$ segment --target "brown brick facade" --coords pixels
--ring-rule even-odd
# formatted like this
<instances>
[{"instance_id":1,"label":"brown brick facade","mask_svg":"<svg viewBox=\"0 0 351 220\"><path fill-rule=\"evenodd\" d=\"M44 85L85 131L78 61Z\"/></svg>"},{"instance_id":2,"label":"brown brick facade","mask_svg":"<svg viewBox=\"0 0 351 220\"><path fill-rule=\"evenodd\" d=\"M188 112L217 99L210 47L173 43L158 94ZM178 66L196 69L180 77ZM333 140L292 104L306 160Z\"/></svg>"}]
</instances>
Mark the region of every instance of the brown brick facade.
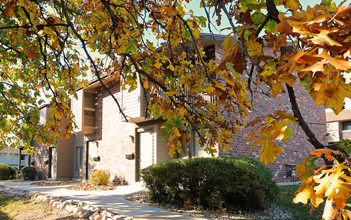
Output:
<instances>
[{"instance_id":1,"label":"brown brick facade","mask_svg":"<svg viewBox=\"0 0 351 220\"><path fill-rule=\"evenodd\" d=\"M37 171L37 179L41 180L48 179L49 167L49 147L46 146L40 143L36 143L37 142L34 143L35 151L32 155L32 159L31 159L33 163L32 163L35 167Z\"/></svg>"},{"instance_id":2,"label":"brown brick facade","mask_svg":"<svg viewBox=\"0 0 351 220\"><path fill-rule=\"evenodd\" d=\"M130 183L136 181L138 170L138 158L134 159L126 159L126 154L138 153L137 144L139 136L137 132L139 128L152 128L155 135L153 139L156 153L152 153L153 163L158 163L170 159L166 151L166 141L160 138L162 131L160 128L160 121L153 123L151 122L145 125L123 122L118 107L110 95L100 87L94 86L95 95L95 133L83 135L79 143L84 151L84 163L82 169L74 171L73 178L85 179L86 170L91 171L91 169L102 169L110 173L111 180L117 177L123 177ZM286 153L279 156L273 164L268 166L273 172L274 179L280 182L294 181L288 174L291 166L303 160L313 148L301 128L295 124L293 136L288 143L280 143ZM325 118L324 107L319 107L315 108L314 102L308 95L301 86L295 85L297 99L304 117L319 139L326 133ZM291 113L290 103L287 94L280 95L276 100L258 93L254 93L254 110L251 112L250 119L273 112L279 109L284 109ZM246 139L252 132L254 128L242 128L239 133L233 136L232 148L225 152L219 151L218 155L223 156L228 155L247 156L258 159L259 152L259 148L250 153L252 142L246 143ZM109 88L119 102L123 102L119 82L114 84L109 83ZM224 52L216 45L216 50L215 57L218 61L222 56ZM89 140L89 152L87 157L87 144ZM89 167L86 167L86 158L88 158ZM73 151L73 159L76 158ZM78 142L73 144L77 147Z\"/></svg>"},{"instance_id":3,"label":"brown brick facade","mask_svg":"<svg viewBox=\"0 0 351 220\"><path fill-rule=\"evenodd\" d=\"M306 136L302 129L297 125L293 125L292 127L294 131L293 135L287 143L280 141L279 145L283 147L285 154L279 155L273 164L269 164L268 167L272 170L274 178L279 182L284 182L293 181L294 179L288 176L289 170L290 170L289 166L301 162L307 156L310 151L314 149L312 145L308 141ZM296 85L295 90L301 112L306 121L319 140L327 133L325 122L325 113L324 108L319 106L315 108L313 100L304 92L302 88ZM288 96L287 94L280 95L276 100L259 94L256 94L254 98L254 110L250 115L251 120L258 116L272 113L276 110L281 109L285 109L288 113L292 113ZM252 127L240 129L238 134L233 136L233 142L231 145L232 148L226 152L220 152L220 156L228 155L245 156L251 157L259 160L259 147L255 149L251 154L252 142L253 141L246 143L246 140L253 131Z\"/></svg>"}]
</instances>

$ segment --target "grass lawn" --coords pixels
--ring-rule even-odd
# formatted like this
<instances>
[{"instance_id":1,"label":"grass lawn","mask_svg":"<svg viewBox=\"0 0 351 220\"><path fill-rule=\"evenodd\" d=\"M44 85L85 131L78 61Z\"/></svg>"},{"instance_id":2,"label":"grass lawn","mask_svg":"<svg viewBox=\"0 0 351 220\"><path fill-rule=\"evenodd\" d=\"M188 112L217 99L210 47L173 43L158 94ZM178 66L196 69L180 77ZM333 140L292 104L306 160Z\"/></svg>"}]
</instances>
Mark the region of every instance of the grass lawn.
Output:
<instances>
[{"instance_id":1,"label":"grass lawn","mask_svg":"<svg viewBox=\"0 0 351 220\"><path fill-rule=\"evenodd\" d=\"M297 190L299 187L299 185L290 185L288 186L281 186L281 195L279 199L277 200L277 204L278 204L290 211L294 214L294 218L292 219L296 220L301 219L301 220L312 219L310 220L316 219L320 220L322 216L323 208L324 203L311 214L310 213L311 206L309 204L305 205L301 203L297 204L293 203L294 194Z\"/></svg>"},{"instance_id":2,"label":"grass lawn","mask_svg":"<svg viewBox=\"0 0 351 220\"><path fill-rule=\"evenodd\" d=\"M52 213L51 212L50 208L43 203L35 204L34 206L33 201L33 200L22 198L11 196L6 195L2 194L0 200L0 219L12 219L21 214L25 212L32 211L36 210L45 212L50 215Z\"/></svg>"},{"instance_id":3,"label":"grass lawn","mask_svg":"<svg viewBox=\"0 0 351 220\"><path fill-rule=\"evenodd\" d=\"M58 210L54 209L46 204L42 202L37 202L33 199L18 197L13 195L9 195L4 193L0 193L0 220L17 219L24 220L43 219L47 220L62 219L76 219L74 220L80 219L76 216L72 216L65 212Z\"/></svg>"}]
</instances>

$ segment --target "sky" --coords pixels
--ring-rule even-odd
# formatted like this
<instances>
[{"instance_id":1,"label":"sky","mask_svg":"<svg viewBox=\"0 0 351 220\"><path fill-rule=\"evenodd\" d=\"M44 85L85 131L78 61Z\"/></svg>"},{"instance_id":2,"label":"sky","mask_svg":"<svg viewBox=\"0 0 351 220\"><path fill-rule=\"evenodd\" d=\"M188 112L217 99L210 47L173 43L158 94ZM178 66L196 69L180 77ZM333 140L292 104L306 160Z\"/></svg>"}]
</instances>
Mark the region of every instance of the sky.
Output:
<instances>
[{"instance_id":1,"label":"sky","mask_svg":"<svg viewBox=\"0 0 351 220\"><path fill-rule=\"evenodd\" d=\"M190 3L186 4L184 4L188 7L189 11L190 9L194 11L194 13L198 16L202 16L206 17L206 15L203 9L199 7L201 0L190 0ZM300 0L300 2L302 6L303 9L307 8L307 6L311 6L312 7L317 4L319 4L323 1L321 0ZM219 30L225 27L229 27L229 23L228 23L227 19L224 18L224 14L223 13L222 18L223 21L221 27L217 27L218 31ZM216 34L227 34L230 32L226 31L221 31L217 32L212 26L212 31ZM338 6L342 1L343 0L333 0L337 5ZM342 5L347 5L351 4L351 0L346 0L344 4ZM207 26L203 31L204 33L208 33L209 32ZM212 17L213 11L210 14Z\"/></svg>"}]
</instances>

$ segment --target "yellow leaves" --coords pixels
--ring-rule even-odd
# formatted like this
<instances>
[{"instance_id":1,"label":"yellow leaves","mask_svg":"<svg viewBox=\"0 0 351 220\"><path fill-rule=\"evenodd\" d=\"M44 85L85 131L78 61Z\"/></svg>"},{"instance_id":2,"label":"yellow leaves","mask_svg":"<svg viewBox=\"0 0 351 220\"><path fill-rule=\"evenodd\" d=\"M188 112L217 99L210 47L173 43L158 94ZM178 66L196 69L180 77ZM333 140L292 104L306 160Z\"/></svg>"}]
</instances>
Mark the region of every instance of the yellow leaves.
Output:
<instances>
[{"instance_id":1,"label":"yellow leaves","mask_svg":"<svg viewBox=\"0 0 351 220\"><path fill-rule=\"evenodd\" d=\"M282 84L282 83L286 83L291 86L293 86L296 80L296 77L290 72L292 71L286 71L285 67L279 67L281 64L273 60L266 63L261 69L260 75L264 78L263 79L271 85L270 88L272 95L275 97L280 94L284 92L284 88Z\"/></svg>"},{"instance_id":2,"label":"yellow leaves","mask_svg":"<svg viewBox=\"0 0 351 220\"><path fill-rule=\"evenodd\" d=\"M328 199L326 202L323 213L322 219L327 220L331 220L336 219L336 218L338 214L338 212L334 209L333 205L333 201Z\"/></svg>"},{"instance_id":3,"label":"yellow leaves","mask_svg":"<svg viewBox=\"0 0 351 220\"><path fill-rule=\"evenodd\" d=\"M339 209L344 216L348 216L349 211L344 210L347 200L351 195L351 190L350 186L351 178L349 174L351 170L348 161L340 162L345 156L340 151L325 148L312 151L308 158L304 159L303 163L296 166L298 177L302 178L303 183L295 194L294 203L302 202L306 205L309 199L314 207L318 207L323 201L324 197L326 197L326 202L323 215L323 219L333 219L338 213ZM324 157L327 159L334 161L333 165L325 166L317 170L313 170L317 167L313 163L319 157ZM312 164L308 165L309 161ZM307 178L308 174L311 176Z\"/></svg>"},{"instance_id":4,"label":"yellow leaves","mask_svg":"<svg viewBox=\"0 0 351 220\"><path fill-rule=\"evenodd\" d=\"M153 65L158 69L162 66L162 63L157 62Z\"/></svg>"},{"instance_id":5,"label":"yellow leaves","mask_svg":"<svg viewBox=\"0 0 351 220\"><path fill-rule=\"evenodd\" d=\"M276 158L276 156L279 156L281 152L282 153L285 153L283 149L272 141L271 137L267 135L264 140L263 143L262 148L261 146L259 157L260 155L260 160L264 162L265 164L272 163L273 163Z\"/></svg>"},{"instance_id":6,"label":"yellow leaves","mask_svg":"<svg viewBox=\"0 0 351 220\"><path fill-rule=\"evenodd\" d=\"M327 30L321 30L320 33L313 37L310 41L314 43L315 44L323 46L325 45L334 46L342 46L342 45L328 36L328 34L331 32Z\"/></svg>"},{"instance_id":7,"label":"yellow leaves","mask_svg":"<svg viewBox=\"0 0 351 220\"><path fill-rule=\"evenodd\" d=\"M276 157L280 155L280 153L284 153L284 150L273 141L278 140L282 140L286 142L291 137L292 129L287 127L291 122L295 123L295 120L293 116L286 113L282 111L277 111L272 115L258 117L254 120L248 123L246 126L253 126L259 124L257 123L262 123L255 128L252 134L248 137L247 142L254 140L253 144L251 151L259 145L261 146L260 153L260 160L264 162L265 164L269 163L273 163ZM257 136L256 141L254 139L256 134ZM259 133L256 131L260 131Z\"/></svg>"},{"instance_id":8,"label":"yellow leaves","mask_svg":"<svg viewBox=\"0 0 351 220\"><path fill-rule=\"evenodd\" d=\"M301 6L298 0L285 0L284 3L285 8L289 8L291 10L296 10L301 8Z\"/></svg>"},{"instance_id":9,"label":"yellow leaves","mask_svg":"<svg viewBox=\"0 0 351 220\"><path fill-rule=\"evenodd\" d=\"M232 86L234 86L236 82L234 77L233 77L228 74L224 74L226 75L223 75L224 80L225 78L226 83L227 83Z\"/></svg>"},{"instance_id":10,"label":"yellow leaves","mask_svg":"<svg viewBox=\"0 0 351 220\"><path fill-rule=\"evenodd\" d=\"M178 128L177 127L173 127L172 130L172 131L169 137L169 141L172 141L180 137L181 137L181 135Z\"/></svg>"},{"instance_id":11,"label":"yellow leaves","mask_svg":"<svg viewBox=\"0 0 351 220\"><path fill-rule=\"evenodd\" d=\"M56 138L61 136L61 133L59 131L55 131L54 134L55 139Z\"/></svg>"},{"instance_id":12,"label":"yellow leaves","mask_svg":"<svg viewBox=\"0 0 351 220\"><path fill-rule=\"evenodd\" d=\"M324 170L318 175L313 176L313 180L318 184L314 189L317 195L323 195L327 197L328 199L342 199L346 201L350 196L351 194L351 188L346 184L351 181L351 177L347 176L344 172L346 171L344 170L349 170L350 168L344 164L341 164L337 163L332 169ZM339 205L343 203L339 200ZM345 207L338 207L343 209Z\"/></svg>"},{"instance_id":13,"label":"yellow leaves","mask_svg":"<svg viewBox=\"0 0 351 220\"><path fill-rule=\"evenodd\" d=\"M296 193L295 197L293 200L294 203L298 203L300 202L304 204L307 204L309 199L314 207L318 207L324 200L323 197L317 196L314 190L314 187L315 183L313 184L308 184L307 186L303 185L300 187Z\"/></svg>"},{"instance_id":14,"label":"yellow leaves","mask_svg":"<svg viewBox=\"0 0 351 220\"><path fill-rule=\"evenodd\" d=\"M220 82L216 81L215 83L215 87L220 89L224 91L226 91L226 89Z\"/></svg>"},{"instance_id":15,"label":"yellow leaves","mask_svg":"<svg viewBox=\"0 0 351 220\"><path fill-rule=\"evenodd\" d=\"M263 49L262 44L257 41L257 37L254 36L256 35L250 35L250 37L248 41L246 43L248 54L253 57L257 57L263 55Z\"/></svg>"}]
</instances>

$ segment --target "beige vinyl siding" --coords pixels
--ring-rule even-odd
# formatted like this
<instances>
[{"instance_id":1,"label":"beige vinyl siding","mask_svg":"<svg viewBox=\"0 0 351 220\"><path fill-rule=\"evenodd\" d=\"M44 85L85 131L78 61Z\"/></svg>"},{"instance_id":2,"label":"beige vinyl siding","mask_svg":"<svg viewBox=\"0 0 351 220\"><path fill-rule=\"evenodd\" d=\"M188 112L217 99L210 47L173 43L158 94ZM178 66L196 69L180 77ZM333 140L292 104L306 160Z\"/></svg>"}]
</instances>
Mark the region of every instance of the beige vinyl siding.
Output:
<instances>
[{"instance_id":1,"label":"beige vinyl siding","mask_svg":"<svg viewBox=\"0 0 351 220\"><path fill-rule=\"evenodd\" d=\"M57 139L57 172L56 177L57 179L61 179L72 178L73 176L73 157L72 153L73 149L73 138L72 136L67 139L63 138L61 138Z\"/></svg>"},{"instance_id":2,"label":"beige vinyl siding","mask_svg":"<svg viewBox=\"0 0 351 220\"><path fill-rule=\"evenodd\" d=\"M337 115L333 112L327 112L326 115L326 122L328 122L343 121L350 120L351 118L351 109L347 109L342 111Z\"/></svg>"},{"instance_id":3,"label":"beige vinyl siding","mask_svg":"<svg viewBox=\"0 0 351 220\"><path fill-rule=\"evenodd\" d=\"M327 130L329 134L328 138L328 142L339 142L340 140L339 133L340 127L339 123L341 122L328 122L330 123L326 123Z\"/></svg>"},{"instance_id":4,"label":"beige vinyl siding","mask_svg":"<svg viewBox=\"0 0 351 220\"><path fill-rule=\"evenodd\" d=\"M83 113L83 89L80 90L76 92L78 97L78 99L76 99L73 97L72 96L71 105L72 111L75 117L75 122L78 128L77 128L73 131L77 132L81 132L83 128L83 123L82 125L83 119L82 121Z\"/></svg>"},{"instance_id":5,"label":"beige vinyl siding","mask_svg":"<svg viewBox=\"0 0 351 220\"><path fill-rule=\"evenodd\" d=\"M128 90L123 90L121 91L122 95L122 107L127 118L136 118L145 117L145 98L142 91L140 87L131 92L128 92Z\"/></svg>"},{"instance_id":6,"label":"beige vinyl siding","mask_svg":"<svg viewBox=\"0 0 351 220\"><path fill-rule=\"evenodd\" d=\"M47 107L40 109L39 112L40 117L39 122L41 125L45 125L49 117L49 110L51 110Z\"/></svg>"},{"instance_id":7,"label":"beige vinyl siding","mask_svg":"<svg viewBox=\"0 0 351 220\"><path fill-rule=\"evenodd\" d=\"M162 130L161 128L162 124L157 124L155 127L156 134L157 140L156 139L157 153L157 164L172 159L176 158L176 154L173 155L173 158L170 157L169 152L169 147L167 146L168 140L168 139L163 140L162 137L163 128Z\"/></svg>"}]
</instances>

